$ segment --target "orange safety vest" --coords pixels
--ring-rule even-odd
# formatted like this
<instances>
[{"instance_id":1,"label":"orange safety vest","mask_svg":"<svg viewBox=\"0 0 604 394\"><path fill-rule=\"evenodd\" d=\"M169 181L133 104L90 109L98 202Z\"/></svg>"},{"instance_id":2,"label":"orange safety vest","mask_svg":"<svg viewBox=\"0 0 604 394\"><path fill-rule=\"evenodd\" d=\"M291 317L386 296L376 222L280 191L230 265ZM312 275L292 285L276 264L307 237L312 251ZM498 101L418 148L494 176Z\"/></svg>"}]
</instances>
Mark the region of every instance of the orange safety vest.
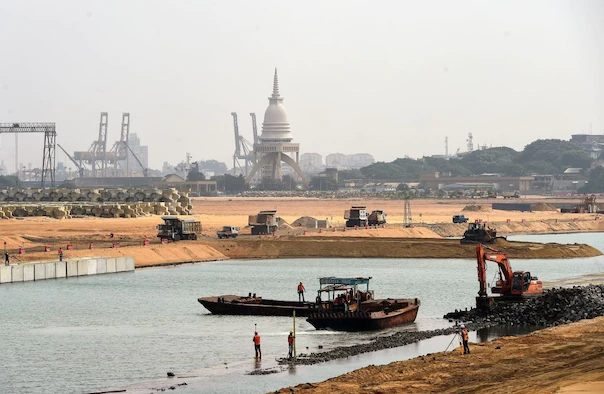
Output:
<instances>
[{"instance_id":1,"label":"orange safety vest","mask_svg":"<svg viewBox=\"0 0 604 394\"><path fill-rule=\"evenodd\" d=\"M288 342L289 344L293 344L294 342L294 338L296 338L292 335L289 335L288 338Z\"/></svg>"},{"instance_id":2,"label":"orange safety vest","mask_svg":"<svg viewBox=\"0 0 604 394\"><path fill-rule=\"evenodd\" d=\"M254 344L256 345L260 345L260 337L259 335L255 335L253 338Z\"/></svg>"},{"instance_id":3,"label":"orange safety vest","mask_svg":"<svg viewBox=\"0 0 604 394\"><path fill-rule=\"evenodd\" d=\"M299 284L298 287L298 292L303 292L305 289L303 285L301 284Z\"/></svg>"},{"instance_id":4,"label":"orange safety vest","mask_svg":"<svg viewBox=\"0 0 604 394\"><path fill-rule=\"evenodd\" d=\"M469 339L468 333L467 329L463 329L462 332L462 337L464 341L468 341Z\"/></svg>"}]
</instances>

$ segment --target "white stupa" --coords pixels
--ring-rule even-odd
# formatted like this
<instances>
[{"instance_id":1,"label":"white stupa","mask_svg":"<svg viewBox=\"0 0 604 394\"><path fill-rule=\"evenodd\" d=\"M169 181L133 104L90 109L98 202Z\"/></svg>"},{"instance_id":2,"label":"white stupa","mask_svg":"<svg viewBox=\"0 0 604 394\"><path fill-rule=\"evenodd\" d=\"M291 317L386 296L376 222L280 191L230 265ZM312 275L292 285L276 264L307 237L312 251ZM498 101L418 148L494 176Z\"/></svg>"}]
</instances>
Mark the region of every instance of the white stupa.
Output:
<instances>
[{"instance_id":1,"label":"white stupa","mask_svg":"<svg viewBox=\"0 0 604 394\"><path fill-rule=\"evenodd\" d=\"M256 159L256 163L248 175L247 179L248 183L258 171L262 169L262 177L266 179L282 180L281 161L285 162L299 175L306 186L308 183L299 166L299 144L291 142L293 139L286 109L283 105L283 98L280 96L277 69L275 69L273 85L273 92L269 100L269 105L265 112L261 135L259 137L259 142L254 145L254 154ZM295 161L289 154L295 154Z\"/></svg>"}]
</instances>

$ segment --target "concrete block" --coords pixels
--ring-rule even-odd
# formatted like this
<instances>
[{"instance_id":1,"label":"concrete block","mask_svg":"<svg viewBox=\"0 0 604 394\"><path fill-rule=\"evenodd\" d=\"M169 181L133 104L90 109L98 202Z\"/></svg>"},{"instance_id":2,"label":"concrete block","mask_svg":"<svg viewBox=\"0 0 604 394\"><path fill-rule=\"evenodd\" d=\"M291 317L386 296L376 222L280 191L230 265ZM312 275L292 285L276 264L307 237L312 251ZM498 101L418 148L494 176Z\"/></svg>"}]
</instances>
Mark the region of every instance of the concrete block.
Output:
<instances>
[{"instance_id":1,"label":"concrete block","mask_svg":"<svg viewBox=\"0 0 604 394\"><path fill-rule=\"evenodd\" d=\"M75 260L71 261L67 261L66 264L66 276L69 277L77 277L78 275L78 260Z\"/></svg>"},{"instance_id":2,"label":"concrete block","mask_svg":"<svg viewBox=\"0 0 604 394\"><path fill-rule=\"evenodd\" d=\"M45 269L46 279L55 279L56 277L56 265L53 261L52 263L47 263L43 265L45 265Z\"/></svg>"},{"instance_id":3,"label":"concrete block","mask_svg":"<svg viewBox=\"0 0 604 394\"><path fill-rule=\"evenodd\" d=\"M55 262L55 277L58 278L65 278L67 275L67 266L66 261Z\"/></svg>"},{"instance_id":4,"label":"concrete block","mask_svg":"<svg viewBox=\"0 0 604 394\"><path fill-rule=\"evenodd\" d=\"M12 267L10 266L6 266L2 265L1 267L0 265L0 283L8 283L12 282Z\"/></svg>"},{"instance_id":5,"label":"concrete block","mask_svg":"<svg viewBox=\"0 0 604 394\"><path fill-rule=\"evenodd\" d=\"M83 276L88 275L88 269L87 265L89 264L89 260L85 259L81 259L83 260L78 260L77 264L77 268L78 276Z\"/></svg>"},{"instance_id":6,"label":"concrete block","mask_svg":"<svg viewBox=\"0 0 604 394\"><path fill-rule=\"evenodd\" d=\"M46 279L46 269L45 264L41 263L36 263L38 264L32 264L34 268L34 279L35 281L44 280Z\"/></svg>"},{"instance_id":7,"label":"concrete block","mask_svg":"<svg viewBox=\"0 0 604 394\"><path fill-rule=\"evenodd\" d=\"M116 258L112 257L108 258L106 258L106 273L115 273L116 271Z\"/></svg>"},{"instance_id":8,"label":"concrete block","mask_svg":"<svg viewBox=\"0 0 604 394\"><path fill-rule=\"evenodd\" d=\"M117 257L116 260L116 272L122 272L126 271L126 257Z\"/></svg>"},{"instance_id":9,"label":"concrete block","mask_svg":"<svg viewBox=\"0 0 604 394\"><path fill-rule=\"evenodd\" d=\"M135 261L134 257L130 256L127 256L126 259L126 271L134 271L135 267Z\"/></svg>"},{"instance_id":10,"label":"concrete block","mask_svg":"<svg viewBox=\"0 0 604 394\"><path fill-rule=\"evenodd\" d=\"M34 273L34 269L35 265L33 264L23 264L23 281L33 281L35 277Z\"/></svg>"},{"instance_id":11,"label":"concrete block","mask_svg":"<svg viewBox=\"0 0 604 394\"><path fill-rule=\"evenodd\" d=\"M12 267L11 265L12 271L12 281L15 282L22 282L24 279L24 272L23 265L13 265Z\"/></svg>"},{"instance_id":12,"label":"concrete block","mask_svg":"<svg viewBox=\"0 0 604 394\"><path fill-rule=\"evenodd\" d=\"M97 266L97 270L96 268L97 274L103 274L107 273L107 259L105 258L101 258L96 260Z\"/></svg>"},{"instance_id":13,"label":"concrete block","mask_svg":"<svg viewBox=\"0 0 604 394\"><path fill-rule=\"evenodd\" d=\"M87 260L86 269L87 267L87 275L96 275L97 273L97 259L89 259L91 260Z\"/></svg>"}]
</instances>

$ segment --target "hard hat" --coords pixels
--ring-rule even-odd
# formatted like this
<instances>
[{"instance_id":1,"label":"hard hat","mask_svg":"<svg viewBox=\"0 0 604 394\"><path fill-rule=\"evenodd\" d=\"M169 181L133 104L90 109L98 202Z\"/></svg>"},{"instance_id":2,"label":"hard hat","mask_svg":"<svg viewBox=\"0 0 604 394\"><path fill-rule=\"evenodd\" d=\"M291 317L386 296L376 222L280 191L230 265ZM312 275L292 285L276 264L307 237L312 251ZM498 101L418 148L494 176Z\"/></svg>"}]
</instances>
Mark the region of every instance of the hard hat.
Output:
<instances>
[{"instance_id":1,"label":"hard hat","mask_svg":"<svg viewBox=\"0 0 604 394\"><path fill-rule=\"evenodd\" d=\"M462 323L460 326L461 329L464 329L465 327L464 323L463 325Z\"/></svg>"},{"instance_id":2,"label":"hard hat","mask_svg":"<svg viewBox=\"0 0 604 394\"><path fill-rule=\"evenodd\" d=\"M290 331L290 334L293 334L293 331Z\"/></svg>"},{"instance_id":3,"label":"hard hat","mask_svg":"<svg viewBox=\"0 0 604 394\"><path fill-rule=\"evenodd\" d=\"M301 280L300 283L301 284L302 284Z\"/></svg>"}]
</instances>

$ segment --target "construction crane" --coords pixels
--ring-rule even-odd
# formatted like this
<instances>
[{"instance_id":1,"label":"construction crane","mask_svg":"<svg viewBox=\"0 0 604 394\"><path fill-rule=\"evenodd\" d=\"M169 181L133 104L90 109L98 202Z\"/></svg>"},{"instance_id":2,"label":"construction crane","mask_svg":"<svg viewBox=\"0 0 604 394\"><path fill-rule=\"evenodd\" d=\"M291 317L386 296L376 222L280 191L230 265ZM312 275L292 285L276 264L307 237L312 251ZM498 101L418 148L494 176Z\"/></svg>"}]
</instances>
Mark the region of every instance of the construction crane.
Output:
<instances>
[{"instance_id":1,"label":"construction crane","mask_svg":"<svg viewBox=\"0 0 604 394\"><path fill-rule=\"evenodd\" d=\"M138 163L142 170L143 176L146 177L148 176L148 171L150 170L146 167L144 165L127 143L126 142L125 146L127 149L132 155L137 163Z\"/></svg>"},{"instance_id":2,"label":"construction crane","mask_svg":"<svg viewBox=\"0 0 604 394\"><path fill-rule=\"evenodd\" d=\"M114 168L115 176L119 176L119 169L126 176L130 176L129 169L129 158L127 146L129 138L130 114L128 113L123 113L122 116L121 132L119 141L115 142L108 155L108 161L114 164ZM122 168L123 164L121 163L125 163L125 168Z\"/></svg>"},{"instance_id":3,"label":"construction crane","mask_svg":"<svg viewBox=\"0 0 604 394\"><path fill-rule=\"evenodd\" d=\"M57 145L65 154L76 167L78 170L79 176L80 178L84 177L84 173L85 169L83 165L74 159L61 145L57 143Z\"/></svg>"},{"instance_id":4,"label":"construction crane","mask_svg":"<svg viewBox=\"0 0 604 394\"><path fill-rule=\"evenodd\" d=\"M85 162L91 165L91 173L92 177L97 177L99 174L99 169L98 162L100 162L100 170L101 176L107 176L107 151L106 147L107 143L106 139L107 135L108 117L107 112L101 112L99 127L99 132L98 139L92 143L87 152L74 152L74 159L81 162Z\"/></svg>"},{"instance_id":5,"label":"construction crane","mask_svg":"<svg viewBox=\"0 0 604 394\"><path fill-rule=\"evenodd\" d=\"M257 130L256 117L255 113L250 113L251 119L252 117L253 136L253 141L254 145L258 143L258 137Z\"/></svg>"},{"instance_id":6,"label":"construction crane","mask_svg":"<svg viewBox=\"0 0 604 394\"><path fill-rule=\"evenodd\" d=\"M233 175L235 175L236 170L237 166L240 170L244 170L244 175L247 177L249 169L254 165L253 150L253 146L250 142L240 135L238 125L238 121L237 114L234 112L231 113L233 119L235 138L235 151L233 155ZM243 169L239 161L240 160L244 160L244 165Z\"/></svg>"},{"instance_id":7,"label":"construction crane","mask_svg":"<svg viewBox=\"0 0 604 394\"><path fill-rule=\"evenodd\" d=\"M496 301L508 301L517 302L525 300L528 297L541 295L543 292L542 282L536 277L531 276L530 272L526 271L517 271L513 272L508 260L507 255L494 249L478 244L476 248L478 278L480 286L476 302L477 310L486 311L490 310ZM492 261L498 264L499 272L499 277L495 286L490 289L493 294L500 294L497 296L488 296L487 291L486 261Z\"/></svg>"},{"instance_id":8,"label":"construction crane","mask_svg":"<svg viewBox=\"0 0 604 394\"><path fill-rule=\"evenodd\" d=\"M0 133L15 133L16 137L20 133L31 133L40 132L44 133L44 142L42 166L41 181L41 187L43 188L47 186L46 184L49 180L51 188L55 186L55 165L56 143L56 128L55 123L0 123ZM17 166L16 171L19 172L17 159Z\"/></svg>"}]
</instances>

